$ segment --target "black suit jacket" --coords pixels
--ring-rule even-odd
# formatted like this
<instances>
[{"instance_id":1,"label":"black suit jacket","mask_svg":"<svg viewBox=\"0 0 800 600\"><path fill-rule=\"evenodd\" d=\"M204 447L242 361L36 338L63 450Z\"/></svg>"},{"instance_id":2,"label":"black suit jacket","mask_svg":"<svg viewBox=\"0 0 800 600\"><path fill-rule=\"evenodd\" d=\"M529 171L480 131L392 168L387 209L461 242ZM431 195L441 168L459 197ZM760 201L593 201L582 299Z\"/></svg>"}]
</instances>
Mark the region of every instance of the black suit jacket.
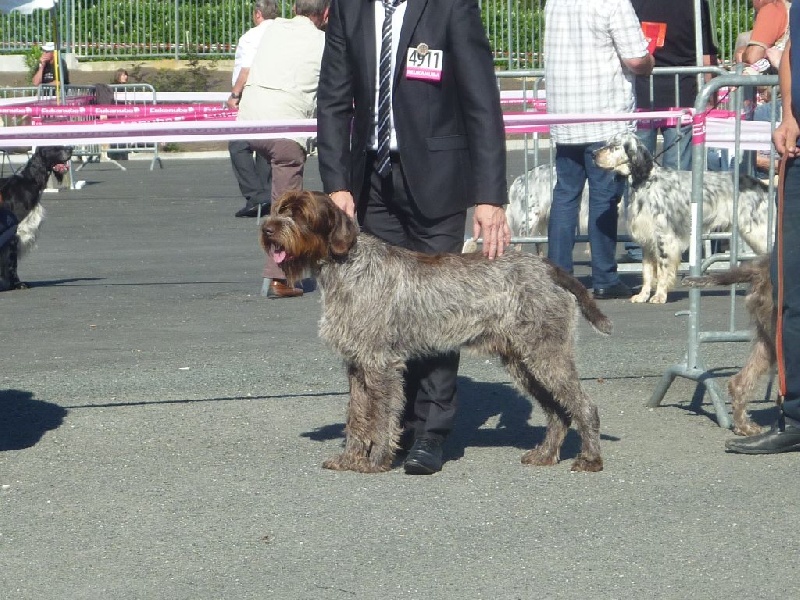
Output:
<instances>
[{"instance_id":1,"label":"black suit jacket","mask_svg":"<svg viewBox=\"0 0 800 600\"><path fill-rule=\"evenodd\" d=\"M502 205L507 202L505 135L491 52L476 0L408 0L399 42L393 89L393 113L400 157L411 194L419 209L427 218L438 218L457 213L477 203ZM358 203L364 179L365 157L373 130L377 62L376 49L374 0L332 0L319 82L317 119L320 174L326 193L349 189ZM443 74L439 83L405 78L407 50L423 43L431 49L443 51Z\"/></svg>"}]
</instances>

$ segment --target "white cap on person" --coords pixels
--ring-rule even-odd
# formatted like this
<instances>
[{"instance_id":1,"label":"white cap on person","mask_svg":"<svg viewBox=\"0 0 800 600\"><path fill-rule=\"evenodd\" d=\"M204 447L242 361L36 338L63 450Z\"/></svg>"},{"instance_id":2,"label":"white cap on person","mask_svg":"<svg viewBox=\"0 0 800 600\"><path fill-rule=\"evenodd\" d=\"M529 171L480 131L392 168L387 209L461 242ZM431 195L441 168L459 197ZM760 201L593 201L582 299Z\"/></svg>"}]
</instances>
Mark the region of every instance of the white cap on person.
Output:
<instances>
[{"instance_id":1,"label":"white cap on person","mask_svg":"<svg viewBox=\"0 0 800 600\"><path fill-rule=\"evenodd\" d=\"M53 42L45 42L42 46L42 51L47 52L51 52L55 50L55 46Z\"/></svg>"}]
</instances>

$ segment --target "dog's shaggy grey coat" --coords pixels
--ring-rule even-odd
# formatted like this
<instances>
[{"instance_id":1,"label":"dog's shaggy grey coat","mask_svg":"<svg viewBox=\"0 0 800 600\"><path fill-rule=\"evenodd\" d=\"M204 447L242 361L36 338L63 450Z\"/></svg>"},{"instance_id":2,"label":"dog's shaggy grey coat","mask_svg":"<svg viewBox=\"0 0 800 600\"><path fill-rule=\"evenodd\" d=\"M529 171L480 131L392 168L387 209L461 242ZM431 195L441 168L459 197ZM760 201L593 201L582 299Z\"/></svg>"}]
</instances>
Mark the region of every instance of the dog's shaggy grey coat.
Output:
<instances>
[{"instance_id":1,"label":"dog's shaggy grey coat","mask_svg":"<svg viewBox=\"0 0 800 600\"><path fill-rule=\"evenodd\" d=\"M288 193L278 200L262 226L262 244L291 279L299 279L308 268L315 272L322 294L323 311L319 335L345 358L350 387L344 452L324 462L325 468L375 473L390 469L398 443L405 400L402 375L408 360L467 347L500 357L518 388L537 400L547 414L548 426L544 441L522 457L525 464L548 465L558 463L560 449L572 419L583 444L572 470L601 471L598 411L580 385L574 357L577 310L601 333L610 333L612 325L580 282L545 259L526 253L510 253L491 261L480 255L426 255L394 247L366 234L359 234L357 226L324 193L304 191Z\"/></svg>"},{"instance_id":2,"label":"dog's shaggy grey coat","mask_svg":"<svg viewBox=\"0 0 800 600\"><path fill-rule=\"evenodd\" d=\"M604 147L595 152L595 160L599 166L629 177L628 228L631 236L641 245L643 253L643 283L641 292L631 298L631 302L666 303L668 291L674 286L683 251L689 247L692 223L691 204L692 172L662 168L654 163L653 157L638 137L633 134L621 134L611 139ZM736 217L740 236L758 255L767 252L769 192L766 186L756 179L744 175L740 176L737 216L733 212L734 190L732 174L725 172L705 172L703 178L703 233L714 231L731 232ZM655 293L650 297L655 282Z\"/></svg>"},{"instance_id":3,"label":"dog's shaggy grey coat","mask_svg":"<svg viewBox=\"0 0 800 600\"><path fill-rule=\"evenodd\" d=\"M754 327L754 336L750 354L744 366L728 383L728 390L731 397L733 417L733 430L735 434L748 436L760 433L763 429L753 422L746 411L749 398L759 380L776 365L775 335L777 315L773 299L773 288L770 276L770 257L766 255L732 269L708 274L703 276L683 278L682 284L691 287L702 287L718 285L750 284L744 301Z\"/></svg>"}]
</instances>

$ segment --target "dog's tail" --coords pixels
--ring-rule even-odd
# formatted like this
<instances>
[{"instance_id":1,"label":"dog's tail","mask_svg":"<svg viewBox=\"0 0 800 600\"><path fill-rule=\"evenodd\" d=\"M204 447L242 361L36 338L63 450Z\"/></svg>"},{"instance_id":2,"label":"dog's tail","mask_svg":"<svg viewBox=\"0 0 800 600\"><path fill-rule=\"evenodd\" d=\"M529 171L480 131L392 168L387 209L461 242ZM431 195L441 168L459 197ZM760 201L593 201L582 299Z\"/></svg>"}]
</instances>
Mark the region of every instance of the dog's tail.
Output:
<instances>
[{"instance_id":1,"label":"dog's tail","mask_svg":"<svg viewBox=\"0 0 800 600\"><path fill-rule=\"evenodd\" d=\"M681 284L686 287L706 287L718 285L722 286L745 283L751 284L760 277L769 260L769 256L764 256L756 260L746 262L737 267L727 270L710 273L702 276L690 277L686 277L682 279Z\"/></svg>"},{"instance_id":2,"label":"dog's tail","mask_svg":"<svg viewBox=\"0 0 800 600\"><path fill-rule=\"evenodd\" d=\"M576 297L580 311L584 317L593 327L597 332L607 335L611 333L613 329L613 323L599 308L595 300L586 288L574 277L553 263L548 262L550 269L550 275L555 284L571 293Z\"/></svg>"}]
</instances>

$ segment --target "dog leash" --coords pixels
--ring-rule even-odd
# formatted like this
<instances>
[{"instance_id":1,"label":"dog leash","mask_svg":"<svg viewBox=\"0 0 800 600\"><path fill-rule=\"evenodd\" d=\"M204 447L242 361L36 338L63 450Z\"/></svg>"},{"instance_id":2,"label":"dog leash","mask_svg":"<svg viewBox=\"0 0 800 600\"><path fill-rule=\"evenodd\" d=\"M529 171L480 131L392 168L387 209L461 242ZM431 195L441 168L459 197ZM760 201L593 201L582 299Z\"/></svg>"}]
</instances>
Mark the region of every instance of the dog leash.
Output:
<instances>
[{"instance_id":1,"label":"dog leash","mask_svg":"<svg viewBox=\"0 0 800 600\"><path fill-rule=\"evenodd\" d=\"M779 427L782 432L785 428L785 418L782 408L786 393L785 359L783 345L783 314L784 292L783 260L784 258L783 221L785 198L785 175L788 156L784 154L779 165L779 173L777 207L776 248L777 270L777 289L775 345L778 374L779 392L777 402L779 409Z\"/></svg>"}]
</instances>

